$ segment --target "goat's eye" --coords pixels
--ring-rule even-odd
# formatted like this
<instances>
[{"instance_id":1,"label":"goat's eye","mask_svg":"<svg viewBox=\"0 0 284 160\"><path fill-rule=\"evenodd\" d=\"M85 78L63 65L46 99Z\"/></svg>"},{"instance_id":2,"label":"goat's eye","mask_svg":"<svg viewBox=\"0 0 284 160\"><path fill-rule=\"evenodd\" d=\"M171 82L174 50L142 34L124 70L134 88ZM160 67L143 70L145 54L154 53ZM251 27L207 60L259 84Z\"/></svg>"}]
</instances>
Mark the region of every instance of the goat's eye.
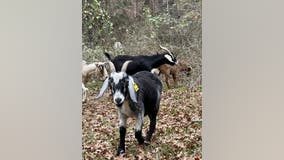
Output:
<instances>
[{"instance_id":1,"label":"goat's eye","mask_svg":"<svg viewBox=\"0 0 284 160\"><path fill-rule=\"evenodd\" d=\"M114 93L114 88L112 84L110 84L110 88L112 93Z\"/></svg>"}]
</instances>

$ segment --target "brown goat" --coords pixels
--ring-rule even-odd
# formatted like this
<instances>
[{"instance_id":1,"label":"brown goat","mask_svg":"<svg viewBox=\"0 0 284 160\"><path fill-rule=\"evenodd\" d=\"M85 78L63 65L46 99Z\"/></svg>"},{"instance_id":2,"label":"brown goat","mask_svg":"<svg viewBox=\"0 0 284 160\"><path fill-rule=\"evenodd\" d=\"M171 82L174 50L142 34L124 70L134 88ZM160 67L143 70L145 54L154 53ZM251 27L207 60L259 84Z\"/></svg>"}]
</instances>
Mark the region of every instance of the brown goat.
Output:
<instances>
[{"instance_id":1,"label":"brown goat","mask_svg":"<svg viewBox=\"0 0 284 160\"><path fill-rule=\"evenodd\" d=\"M174 86L176 89L177 85L178 77L179 72L185 71L189 73L192 69L191 67L184 64L180 62L178 64L173 66L165 64L160 66L159 68L158 66L159 72L160 70L159 75L164 74L165 76L165 80L168 88L170 89L170 80L169 80L172 75L172 77L174 82Z\"/></svg>"}]
</instances>

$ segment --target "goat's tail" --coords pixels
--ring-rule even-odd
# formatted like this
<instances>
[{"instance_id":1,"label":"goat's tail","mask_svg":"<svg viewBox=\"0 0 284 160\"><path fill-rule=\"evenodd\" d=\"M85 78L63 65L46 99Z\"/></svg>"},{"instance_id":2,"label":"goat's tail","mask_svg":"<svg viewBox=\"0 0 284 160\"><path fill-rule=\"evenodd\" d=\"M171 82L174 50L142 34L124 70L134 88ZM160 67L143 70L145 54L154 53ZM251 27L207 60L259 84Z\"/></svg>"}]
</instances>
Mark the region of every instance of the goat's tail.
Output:
<instances>
[{"instance_id":1,"label":"goat's tail","mask_svg":"<svg viewBox=\"0 0 284 160\"><path fill-rule=\"evenodd\" d=\"M111 55L109 53L105 52L104 53L104 54L107 58L108 59L111 61L112 61Z\"/></svg>"}]
</instances>

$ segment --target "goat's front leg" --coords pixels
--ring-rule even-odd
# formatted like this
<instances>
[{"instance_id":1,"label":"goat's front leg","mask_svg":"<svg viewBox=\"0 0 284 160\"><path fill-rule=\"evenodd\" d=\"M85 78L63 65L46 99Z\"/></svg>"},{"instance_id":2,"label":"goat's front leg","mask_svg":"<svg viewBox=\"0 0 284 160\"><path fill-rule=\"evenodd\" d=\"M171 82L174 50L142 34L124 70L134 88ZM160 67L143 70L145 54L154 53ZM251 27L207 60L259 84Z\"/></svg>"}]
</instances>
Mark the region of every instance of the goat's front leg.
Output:
<instances>
[{"instance_id":1,"label":"goat's front leg","mask_svg":"<svg viewBox=\"0 0 284 160\"><path fill-rule=\"evenodd\" d=\"M117 152L117 156L123 153L125 153L125 139L126 131L127 117L124 115L120 113L119 114L119 121L120 129L119 127L120 137L120 141Z\"/></svg>"},{"instance_id":2,"label":"goat's front leg","mask_svg":"<svg viewBox=\"0 0 284 160\"><path fill-rule=\"evenodd\" d=\"M142 135L142 130L144 118L144 113L139 113L136 119L135 132L135 137L137 140L139 144L144 144L144 139Z\"/></svg>"},{"instance_id":3,"label":"goat's front leg","mask_svg":"<svg viewBox=\"0 0 284 160\"><path fill-rule=\"evenodd\" d=\"M176 89L177 87L177 82L178 80L177 73L173 73L172 76L174 81L174 85Z\"/></svg>"},{"instance_id":4,"label":"goat's front leg","mask_svg":"<svg viewBox=\"0 0 284 160\"><path fill-rule=\"evenodd\" d=\"M83 83L82 84L82 90L83 96L82 94L83 99L82 97L82 102L84 103L88 100L87 96L88 92L88 87L87 89Z\"/></svg>"},{"instance_id":5,"label":"goat's front leg","mask_svg":"<svg viewBox=\"0 0 284 160\"><path fill-rule=\"evenodd\" d=\"M169 89L170 89L170 85L169 81L170 77L168 74L165 74L165 78L166 84L168 88Z\"/></svg>"}]
</instances>

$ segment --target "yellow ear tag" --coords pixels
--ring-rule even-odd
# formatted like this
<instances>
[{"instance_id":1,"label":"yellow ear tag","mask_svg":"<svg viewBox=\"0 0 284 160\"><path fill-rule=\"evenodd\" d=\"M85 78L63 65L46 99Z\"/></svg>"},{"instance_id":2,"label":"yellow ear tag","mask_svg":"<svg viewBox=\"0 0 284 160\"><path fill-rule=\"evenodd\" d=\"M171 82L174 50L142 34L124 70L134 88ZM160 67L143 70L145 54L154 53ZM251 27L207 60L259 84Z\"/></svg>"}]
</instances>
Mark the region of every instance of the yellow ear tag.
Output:
<instances>
[{"instance_id":1,"label":"yellow ear tag","mask_svg":"<svg viewBox=\"0 0 284 160\"><path fill-rule=\"evenodd\" d=\"M133 85L135 91L137 92L139 89L138 85L134 82Z\"/></svg>"}]
</instances>

